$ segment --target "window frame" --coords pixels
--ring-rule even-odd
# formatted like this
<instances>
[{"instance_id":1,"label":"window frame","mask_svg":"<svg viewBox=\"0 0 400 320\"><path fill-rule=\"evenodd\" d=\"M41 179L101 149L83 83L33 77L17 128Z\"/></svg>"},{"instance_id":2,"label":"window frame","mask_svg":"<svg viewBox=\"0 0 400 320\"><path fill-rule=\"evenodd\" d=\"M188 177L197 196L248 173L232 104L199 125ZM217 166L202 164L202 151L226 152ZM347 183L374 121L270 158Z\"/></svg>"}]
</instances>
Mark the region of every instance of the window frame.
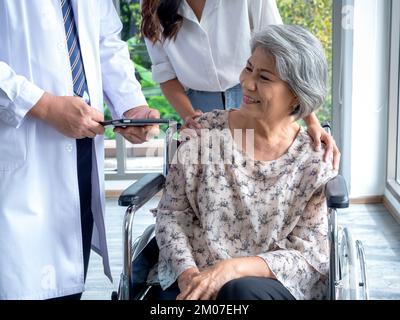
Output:
<instances>
[{"instance_id":1,"label":"window frame","mask_svg":"<svg viewBox=\"0 0 400 320\"><path fill-rule=\"evenodd\" d=\"M400 183L398 182L400 179L400 101L400 0L391 0L391 9L390 60L390 76L388 120L388 140L387 163L387 180L386 185L388 190L395 199L400 202Z\"/></svg>"},{"instance_id":2,"label":"window frame","mask_svg":"<svg viewBox=\"0 0 400 320\"><path fill-rule=\"evenodd\" d=\"M332 76L332 121L333 127L332 134L342 155L339 172L345 179L351 190L351 138L352 104L353 84L353 66L354 24L354 0L335 0L333 3L333 11L332 15L333 21L332 25L333 29L332 42L333 67Z\"/></svg>"}]
</instances>

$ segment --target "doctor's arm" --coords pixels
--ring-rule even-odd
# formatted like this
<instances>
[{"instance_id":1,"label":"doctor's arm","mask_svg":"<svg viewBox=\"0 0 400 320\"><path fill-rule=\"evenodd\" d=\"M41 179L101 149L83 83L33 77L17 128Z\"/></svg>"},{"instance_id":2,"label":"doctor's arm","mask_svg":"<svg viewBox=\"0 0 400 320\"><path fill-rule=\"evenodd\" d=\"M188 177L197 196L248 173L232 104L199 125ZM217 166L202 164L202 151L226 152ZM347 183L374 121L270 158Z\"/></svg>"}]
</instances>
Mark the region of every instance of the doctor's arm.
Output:
<instances>
[{"instance_id":1,"label":"doctor's arm","mask_svg":"<svg viewBox=\"0 0 400 320\"><path fill-rule=\"evenodd\" d=\"M24 77L16 74L12 68L7 64L0 61L0 119L11 126L18 128L27 116L37 117L55 128L64 135L74 138L93 137L97 134L103 133L104 129L100 126L98 122L103 120L103 115L94 109L89 107L82 99L74 97L64 97L54 96L46 92L34 84Z\"/></svg>"},{"instance_id":2,"label":"doctor's arm","mask_svg":"<svg viewBox=\"0 0 400 320\"><path fill-rule=\"evenodd\" d=\"M120 33L122 29L122 24L113 4L111 0L99 1L101 15L100 20L100 40L99 38L101 68L103 83L104 98L114 119L119 118L159 118L159 112L148 107L146 100L141 90L140 84L135 76L135 68L133 63L130 58L129 51L126 43L120 39ZM133 143L140 143L149 139L151 135L157 132L158 126L144 126L142 127L129 127L124 129L120 128L114 130Z\"/></svg>"}]
</instances>

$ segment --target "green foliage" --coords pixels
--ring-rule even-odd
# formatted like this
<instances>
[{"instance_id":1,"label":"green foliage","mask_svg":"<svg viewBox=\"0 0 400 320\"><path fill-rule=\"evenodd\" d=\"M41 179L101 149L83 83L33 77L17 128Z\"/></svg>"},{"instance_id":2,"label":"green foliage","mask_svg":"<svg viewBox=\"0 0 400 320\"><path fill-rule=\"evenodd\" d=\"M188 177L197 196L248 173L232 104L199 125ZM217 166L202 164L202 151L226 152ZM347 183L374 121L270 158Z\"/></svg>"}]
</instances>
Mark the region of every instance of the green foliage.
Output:
<instances>
[{"instance_id":1,"label":"green foliage","mask_svg":"<svg viewBox=\"0 0 400 320\"><path fill-rule=\"evenodd\" d=\"M136 36L133 37L127 40L128 47L132 61L136 64L138 64L148 69L151 69L151 61L149 55L148 55L146 46L142 39Z\"/></svg>"},{"instance_id":2,"label":"green foliage","mask_svg":"<svg viewBox=\"0 0 400 320\"><path fill-rule=\"evenodd\" d=\"M277 0L277 4L284 23L300 25L306 28L316 36L321 42L324 48L329 67L329 86L331 86L332 64L332 0ZM317 112L317 116L321 122L332 119L331 118L332 99L329 93L325 103Z\"/></svg>"},{"instance_id":3,"label":"green foliage","mask_svg":"<svg viewBox=\"0 0 400 320\"><path fill-rule=\"evenodd\" d=\"M169 103L167 99L162 95L158 95L160 96L153 96L146 98L148 103L151 108L157 109L160 113L160 117L164 119L168 119L177 121L178 122L182 122L180 117L179 116Z\"/></svg>"},{"instance_id":4,"label":"green foliage","mask_svg":"<svg viewBox=\"0 0 400 320\"><path fill-rule=\"evenodd\" d=\"M107 120L111 120L112 118L110 111L106 103L104 103L103 106L104 116L104 118L107 122ZM106 139L115 139L115 133L114 133L112 128L108 127L105 130L105 134L104 134Z\"/></svg>"},{"instance_id":5,"label":"green foliage","mask_svg":"<svg viewBox=\"0 0 400 320\"><path fill-rule=\"evenodd\" d=\"M103 104L104 118L106 121L111 120L112 120L111 112L110 111L106 103Z\"/></svg>"},{"instance_id":6,"label":"green foliage","mask_svg":"<svg viewBox=\"0 0 400 320\"><path fill-rule=\"evenodd\" d=\"M139 75L142 88L156 87L157 85L157 83L152 79L152 75L151 71L141 66L140 64L136 63L135 66L136 71Z\"/></svg>"},{"instance_id":7,"label":"green foliage","mask_svg":"<svg viewBox=\"0 0 400 320\"><path fill-rule=\"evenodd\" d=\"M112 140L114 140L116 136L115 132L114 132L112 127L107 127L105 130L104 136L105 134L105 139Z\"/></svg>"},{"instance_id":8,"label":"green foliage","mask_svg":"<svg viewBox=\"0 0 400 320\"><path fill-rule=\"evenodd\" d=\"M140 8L140 4L131 1L127 1L123 0L125 1L120 1L120 15L121 21L123 25L123 28L121 32L121 38L126 41L133 36L140 37L140 25L141 19Z\"/></svg>"}]
</instances>

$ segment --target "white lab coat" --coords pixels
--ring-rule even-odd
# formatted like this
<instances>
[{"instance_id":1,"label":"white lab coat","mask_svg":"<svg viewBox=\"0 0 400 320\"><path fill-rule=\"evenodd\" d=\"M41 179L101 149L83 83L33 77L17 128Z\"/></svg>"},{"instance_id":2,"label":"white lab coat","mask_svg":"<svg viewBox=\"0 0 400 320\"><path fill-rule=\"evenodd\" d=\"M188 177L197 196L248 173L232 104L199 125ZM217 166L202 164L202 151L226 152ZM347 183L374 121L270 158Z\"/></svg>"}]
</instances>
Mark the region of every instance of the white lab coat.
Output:
<instances>
[{"instance_id":1,"label":"white lab coat","mask_svg":"<svg viewBox=\"0 0 400 320\"><path fill-rule=\"evenodd\" d=\"M77 178L76 141L63 135L45 123L26 114L39 99L44 91L57 95L73 95L73 89L70 65L60 4L60 0L0 0L0 299L43 299L83 292L84 284L79 194ZM121 117L126 110L146 103L134 74L134 67L130 60L126 44L118 39L121 23L111 0L72 0L92 107L102 111L104 95L114 117ZM93 156L92 193L92 208L95 224L91 247L103 256L104 273L111 279L105 234L104 215L103 136L94 138L95 152Z\"/></svg>"}]
</instances>

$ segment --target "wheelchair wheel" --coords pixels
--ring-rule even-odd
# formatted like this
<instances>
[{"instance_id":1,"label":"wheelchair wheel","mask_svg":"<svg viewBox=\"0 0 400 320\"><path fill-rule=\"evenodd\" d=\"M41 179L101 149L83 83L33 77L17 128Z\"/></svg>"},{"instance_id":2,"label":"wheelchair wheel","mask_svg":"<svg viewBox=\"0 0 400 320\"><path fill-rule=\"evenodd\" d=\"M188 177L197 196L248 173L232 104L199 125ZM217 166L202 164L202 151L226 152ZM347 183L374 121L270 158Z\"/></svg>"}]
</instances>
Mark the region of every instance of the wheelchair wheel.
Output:
<instances>
[{"instance_id":1,"label":"wheelchair wheel","mask_svg":"<svg viewBox=\"0 0 400 320\"><path fill-rule=\"evenodd\" d=\"M338 232L338 240L339 242L338 249L339 269L340 279L336 286L337 300L359 300L368 299L365 266L364 252L360 241L354 241L353 237L349 230L346 228L339 227Z\"/></svg>"}]
</instances>

